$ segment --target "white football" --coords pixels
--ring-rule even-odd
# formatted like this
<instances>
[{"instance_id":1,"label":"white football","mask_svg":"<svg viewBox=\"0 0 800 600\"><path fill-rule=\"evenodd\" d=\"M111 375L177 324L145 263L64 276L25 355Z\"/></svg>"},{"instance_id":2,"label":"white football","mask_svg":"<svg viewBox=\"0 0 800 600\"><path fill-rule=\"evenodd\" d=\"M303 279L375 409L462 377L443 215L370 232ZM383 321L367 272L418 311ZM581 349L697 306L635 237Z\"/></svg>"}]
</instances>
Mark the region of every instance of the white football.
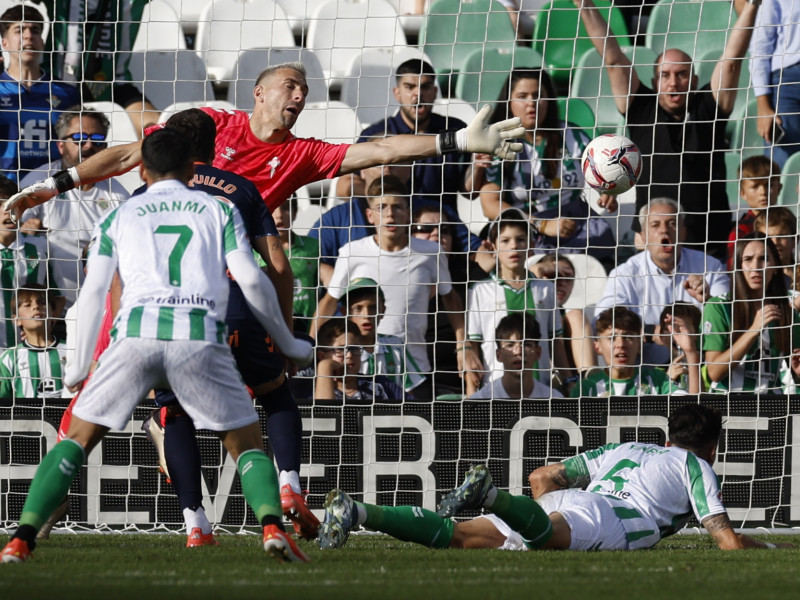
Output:
<instances>
[{"instance_id":1,"label":"white football","mask_svg":"<svg viewBox=\"0 0 800 600\"><path fill-rule=\"evenodd\" d=\"M581 162L582 170L586 183L600 194L618 195L627 191L635 185L641 173L642 165L641 154L637 146L627 137L616 134L606 134L597 137L590 142L584 150Z\"/></svg>"}]
</instances>

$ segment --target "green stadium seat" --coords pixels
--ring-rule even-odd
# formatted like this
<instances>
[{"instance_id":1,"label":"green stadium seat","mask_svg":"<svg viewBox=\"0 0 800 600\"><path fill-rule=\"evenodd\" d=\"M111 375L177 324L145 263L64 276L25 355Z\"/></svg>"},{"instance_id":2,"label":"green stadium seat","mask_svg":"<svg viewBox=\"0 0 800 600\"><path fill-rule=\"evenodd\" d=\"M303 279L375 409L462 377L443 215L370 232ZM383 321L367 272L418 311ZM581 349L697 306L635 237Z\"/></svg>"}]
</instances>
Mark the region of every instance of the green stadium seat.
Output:
<instances>
[{"instance_id":1,"label":"green stadium seat","mask_svg":"<svg viewBox=\"0 0 800 600\"><path fill-rule=\"evenodd\" d=\"M419 46L431 60L437 72L440 86L446 94L455 89L455 81L468 55L476 49L508 48L515 40L515 34L506 10L497 0L436 0L430 7L421 27L419 35Z\"/></svg>"},{"instance_id":2,"label":"green stadium seat","mask_svg":"<svg viewBox=\"0 0 800 600\"><path fill-rule=\"evenodd\" d=\"M589 49L593 49L593 45L580 19L579 11L571 0L553 0L537 18L534 26L533 39L533 46L544 58L544 63L557 87L563 90L568 89L571 74L577 59ZM616 7L610 8L609 0L598 0L594 2L608 23L610 13L611 30L617 38L620 46L630 46L631 44L624 18L620 10Z\"/></svg>"},{"instance_id":3,"label":"green stadium seat","mask_svg":"<svg viewBox=\"0 0 800 600\"><path fill-rule=\"evenodd\" d=\"M557 100L559 112L562 119L579 127L591 138L595 137L596 118L594 112L589 104L583 100L578 98L562 97Z\"/></svg>"},{"instance_id":4,"label":"green stadium seat","mask_svg":"<svg viewBox=\"0 0 800 600\"><path fill-rule=\"evenodd\" d=\"M457 97L479 107L486 103L495 103L500 95L503 86L513 68L526 67L542 67L542 58L540 54L531 48L511 44L507 47L503 48L475 49L467 57L458 76L455 89Z\"/></svg>"},{"instance_id":5,"label":"green stadium seat","mask_svg":"<svg viewBox=\"0 0 800 600\"><path fill-rule=\"evenodd\" d=\"M726 179L726 192L728 197L729 205L734 214L734 221L738 218L738 213L743 210L747 210L747 205L740 198L739 192L740 182L738 173L741 164L742 156L741 152L737 150L731 150L725 153Z\"/></svg>"},{"instance_id":6,"label":"green stadium seat","mask_svg":"<svg viewBox=\"0 0 800 600\"><path fill-rule=\"evenodd\" d=\"M730 149L739 150L744 157L763 153L764 140L757 132L757 102L755 97L750 97L747 102L735 107L726 127L726 135L729 139Z\"/></svg>"},{"instance_id":7,"label":"green stadium seat","mask_svg":"<svg viewBox=\"0 0 800 600\"><path fill-rule=\"evenodd\" d=\"M696 58L714 49L721 54L727 39L727 34L737 17L736 13L730 0L705 0L701 2L694 0L660 0L653 7L647 23L645 45L655 51L657 55L666 49L677 48Z\"/></svg>"},{"instance_id":8,"label":"green stadium seat","mask_svg":"<svg viewBox=\"0 0 800 600\"><path fill-rule=\"evenodd\" d=\"M597 134L610 133L622 133L625 126L624 118L618 111L611 88L611 84L599 53L593 47L584 53L578 61L575 71L570 91L570 97L582 100L587 103L596 116ZM648 48L640 46L628 46L621 48L634 65L639 79L647 85L651 85L653 70L656 54Z\"/></svg>"},{"instance_id":9,"label":"green stadium seat","mask_svg":"<svg viewBox=\"0 0 800 600\"><path fill-rule=\"evenodd\" d=\"M721 55L721 51L716 49L710 49L694 59L693 68L698 77L698 87L702 87L710 82L713 71ZM750 76L749 69L750 57L745 57L742 62L739 80L737 86L737 95L736 102L734 106L734 113L741 110L747 103L748 95L748 90L750 86Z\"/></svg>"}]
</instances>

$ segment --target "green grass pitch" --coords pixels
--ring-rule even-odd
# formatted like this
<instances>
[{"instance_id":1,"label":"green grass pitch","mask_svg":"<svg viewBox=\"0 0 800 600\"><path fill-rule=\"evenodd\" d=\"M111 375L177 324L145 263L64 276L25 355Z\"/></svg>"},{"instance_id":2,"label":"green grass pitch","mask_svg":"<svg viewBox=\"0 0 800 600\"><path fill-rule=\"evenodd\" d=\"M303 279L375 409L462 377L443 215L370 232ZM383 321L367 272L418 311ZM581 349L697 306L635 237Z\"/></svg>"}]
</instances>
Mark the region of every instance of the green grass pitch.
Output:
<instances>
[{"instance_id":1,"label":"green grass pitch","mask_svg":"<svg viewBox=\"0 0 800 600\"><path fill-rule=\"evenodd\" d=\"M562 552L443 551L429 549L377 535L353 535L342 550L320 552L313 543L301 542L301 547L312 557L312 564L280 564L263 554L259 536L220 534L220 547L184 549L185 537L171 534L56 534L39 545L32 560L20 565L0 565L0 598L110 599L205 598L305 600L314 598L343 599L412 600L455 598L463 600L566 598L581 600L633 598L674 600L795 597L800 566L800 549L729 552L718 551L707 536L676 536L661 543L657 548L645 551L576 553ZM758 536L764 541L793 542L792 536Z\"/></svg>"}]
</instances>

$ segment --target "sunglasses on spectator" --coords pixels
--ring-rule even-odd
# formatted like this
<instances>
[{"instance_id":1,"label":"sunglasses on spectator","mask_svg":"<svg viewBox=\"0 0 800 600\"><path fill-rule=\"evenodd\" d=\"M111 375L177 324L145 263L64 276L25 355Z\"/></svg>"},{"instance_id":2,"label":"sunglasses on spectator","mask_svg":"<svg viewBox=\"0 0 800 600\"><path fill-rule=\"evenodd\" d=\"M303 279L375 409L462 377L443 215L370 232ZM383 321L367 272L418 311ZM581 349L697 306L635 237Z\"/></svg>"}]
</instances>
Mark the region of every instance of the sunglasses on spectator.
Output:
<instances>
[{"instance_id":1,"label":"sunglasses on spectator","mask_svg":"<svg viewBox=\"0 0 800 600\"><path fill-rule=\"evenodd\" d=\"M453 235L453 229L451 225L447 224L436 225L434 224L417 224L412 227L412 233L422 233L430 235L431 234L438 229L440 235Z\"/></svg>"},{"instance_id":2,"label":"sunglasses on spectator","mask_svg":"<svg viewBox=\"0 0 800 600\"><path fill-rule=\"evenodd\" d=\"M104 134L72 133L61 139L67 141L71 141L82 144L91 141L95 145L106 145L106 135Z\"/></svg>"}]
</instances>

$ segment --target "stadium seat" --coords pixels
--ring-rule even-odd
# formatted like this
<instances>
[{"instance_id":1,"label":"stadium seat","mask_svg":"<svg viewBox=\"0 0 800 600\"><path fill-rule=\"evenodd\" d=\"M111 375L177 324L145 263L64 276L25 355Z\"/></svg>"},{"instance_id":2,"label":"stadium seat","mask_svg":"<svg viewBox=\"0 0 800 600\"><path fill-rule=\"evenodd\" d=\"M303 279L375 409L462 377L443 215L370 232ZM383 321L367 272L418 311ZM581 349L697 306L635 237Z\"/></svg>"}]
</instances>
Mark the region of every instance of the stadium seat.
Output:
<instances>
[{"instance_id":1,"label":"stadium seat","mask_svg":"<svg viewBox=\"0 0 800 600\"><path fill-rule=\"evenodd\" d=\"M578 98L561 97L557 99L557 103L561 119L579 127L591 138L595 137L596 118L592 109L588 103Z\"/></svg>"},{"instance_id":2,"label":"stadium seat","mask_svg":"<svg viewBox=\"0 0 800 600\"><path fill-rule=\"evenodd\" d=\"M143 8L141 23L132 50L136 51L151 50L175 50L187 48L184 32L178 15L172 5L166 0L151 0Z\"/></svg>"},{"instance_id":3,"label":"stadium seat","mask_svg":"<svg viewBox=\"0 0 800 600\"><path fill-rule=\"evenodd\" d=\"M437 98L434 104L433 112L444 116L457 118L468 124L472 121L476 114L476 109L472 104L456 98Z\"/></svg>"},{"instance_id":4,"label":"stadium seat","mask_svg":"<svg viewBox=\"0 0 800 600\"><path fill-rule=\"evenodd\" d=\"M607 275L604 267L595 257L584 254L565 253L561 255L568 258L573 265L575 272L575 285L569 299L564 303L564 308L568 310L575 309L584 310L595 305L602 298L606 283ZM546 254L534 254L528 261L529 266L539 261Z\"/></svg>"},{"instance_id":5,"label":"stadium seat","mask_svg":"<svg viewBox=\"0 0 800 600\"><path fill-rule=\"evenodd\" d=\"M372 0L365 2L358 0L330 0L318 7L309 24L306 45L317 54L329 81L329 88L339 89L348 65L353 57L360 55L364 49L381 48L391 49L400 46L406 46L406 37L398 21L398 16L393 6L385 0Z\"/></svg>"},{"instance_id":6,"label":"stadium seat","mask_svg":"<svg viewBox=\"0 0 800 600\"><path fill-rule=\"evenodd\" d=\"M419 45L432 60L438 75L440 87L449 95L451 90L455 90L457 78L468 55L476 49L507 48L515 42L515 34L506 10L497 0L474 0L470 2L461 2L457 0L437 0L432 4L420 30Z\"/></svg>"},{"instance_id":7,"label":"stadium seat","mask_svg":"<svg viewBox=\"0 0 800 600\"><path fill-rule=\"evenodd\" d=\"M196 34L198 22L203 9L213 0L164 0L171 5L178 16L182 27L185 33L190 34Z\"/></svg>"},{"instance_id":8,"label":"stadium seat","mask_svg":"<svg viewBox=\"0 0 800 600\"><path fill-rule=\"evenodd\" d=\"M396 84L395 72L398 65L411 58L427 59L419 48L402 47L393 50L386 48L365 48L362 53L353 56L347 67L341 84L340 99L355 109L361 123L365 126L393 115L396 111L398 104L392 91Z\"/></svg>"},{"instance_id":9,"label":"stadium seat","mask_svg":"<svg viewBox=\"0 0 800 600\"><path fill-rule=\"evenodd\" d=\"M273 47L268 49L264 48L249 49L240 53L233 72L233 80L228 89L227 96L227 101L241 110L252 111L254 106L253 89L258 75L261 71L269 66L289 62L302 62L306 69L309 91L306 102L323 102L328 99L327 84L319 60L313 51L305 48L293 47L282 48Z\"/></svg>"},{"instance_id":10,"label":"stadium seat","mask_svg":"<svg viewBox=\"0 0 800 600\"><path fill-rule=\"evenodd\" d=\"M307 36L308 26L311 18L317 8L329 0L277 0L285 12L289 21L290 26L296 38L305 39Z\"/></svg>"},{"instance_id":11,"label":"stadium seat","mask_svg":"<svg viewBox=\"0 0 800 600\"><path fill-rule=\"evenodd\" d=\"M579 11L571 0L554 0L546 7L546 12L541 14L535 23L533 35L533 48L543 56L545 66L559 89L565 90L569 87L570 77L578 59L594 47L580 19ZM607 22L610 14L611 29L621 47L631 46L631 42L623 15L617 6L610 8L609 0L596 0L595 4Z\"/></svg>"},{"instance_id":12,"label":"stadium seat","mask_svg":"<svg viewBox=\"0 0 800 600\"><path fill-rule=\"evenodd\" d=\"M502 88L513 68L526 67L542 67L542 58L539 53L531 48L519 46L515 44L510 44L503 48L474 49L466 58L462 66L456 82L456 97L472 103L477 107L487 103L494 104L502 92Z\"/></svg>"},{"instance_id":13,"label":"stadium seat","mask_svg":"<svg viewBox=\"0 0 800 600\"><path fill-rule=\"evenodd\" d=\"M740 186L739 171L742 159L742 153L738 150L730 150L725 153L726 181L726 192L728 197L729 205L734 214L734 219L737 219L737 214L743 210L747 211L747 206L745 202L741 200L739 190Z\"/></svg>"},{"instance_id":14,"label":"stadium seat","mask_svg":"<svg viewBox=\"0 0 800 600\"><path fill-rule=\"evenodd\" d=\"M181 101L207 101L214 100L214 92L207 75L205 65L197 54L189 50L178 50L176 51L154 51L132 52L129 67L132 83L139 88L159 111L174 103Z\"/></svg>"},{"instance_id":15,"label":"stadium seat","mask_svg":"<svg viewBox=\"0 0 800 600\"><path fill-rule=\"evenodd\" d=\"M694 71L698 78L698 87L702 87L710 82L713 71L722 53L719 49L714 48L706 50L702 55L695 57L693 64ZM740 108L746 104L750 82L750 74L749 69L750 57L745 57L742 61L739 80L737 87L737 96L734 111L739 107Z\"/></svg>"},{"instance_id":16,"label":"stadium seat","mask_svg":"<svg viewBox=\"0 0 800 600\"><path fill-rule=\"evenodd\" d=\"M736 13L730 0L705 0L701 2L690 0L660 0L653 7L648 20L645 39L645 44L658 55L666 49L675 48L682 50L694 58L701 56L712 50L722 53L728 32L737 18Z\"/></svg>"},{"instance_id":17,"label":"stadium seat","mask_svg":"<svg viewBox=\"0 0 800 600\"><path fill-rule=\"evenodd\" d=\"M607 73L603 65L602 56L592 47L578 59L570 90L570 97L585 101L592 110L596 117L597 134L610 133L621 133L624 128L624 118L617 108ZM639 79L647 85L651 85L653 70L656 54L648 48L640 46L628 46L621 48L634 65Z\"/></svg>"},{"instance_id":18,"label":"stadium seat","mask_svg":"<svg viewBox=\"0 0 800 600\"><path fill-rule=\"evenodd\" d=\"M798 198L800 194L797 189L800 187L800 153L795 153L788 158L782 169L781 178L782 188L778 200L778 204L788 207L796 214L798 214Z\"/></svg>"},{"instance_id":19,"label":"stadium seat","mask_svg":"<svg viewBox=\"0 0 800 600\"><path fill-rule=\"evenodd\" d=\"M757 130L757 99L753 97L745 103L735 107L726 127L726 134L729 138L730 148L741 152L743 157L763 153L764 142Z\"/></svg>"},{"instance_id":20,"label":"stadium seat","mask_svg":"<svg viewBox=\"0 0 800 600\"><path fill-rule=\"evenodd\" d=\"M199 18L194 48L207 65L209 77L215 81L232 81L235 64L241 50L274 46L283 47L295 46L295 40L283 8L274 0L259 0L255 2L240 0L214 0L204 8Z\"/></svg>"}]
</instances>

